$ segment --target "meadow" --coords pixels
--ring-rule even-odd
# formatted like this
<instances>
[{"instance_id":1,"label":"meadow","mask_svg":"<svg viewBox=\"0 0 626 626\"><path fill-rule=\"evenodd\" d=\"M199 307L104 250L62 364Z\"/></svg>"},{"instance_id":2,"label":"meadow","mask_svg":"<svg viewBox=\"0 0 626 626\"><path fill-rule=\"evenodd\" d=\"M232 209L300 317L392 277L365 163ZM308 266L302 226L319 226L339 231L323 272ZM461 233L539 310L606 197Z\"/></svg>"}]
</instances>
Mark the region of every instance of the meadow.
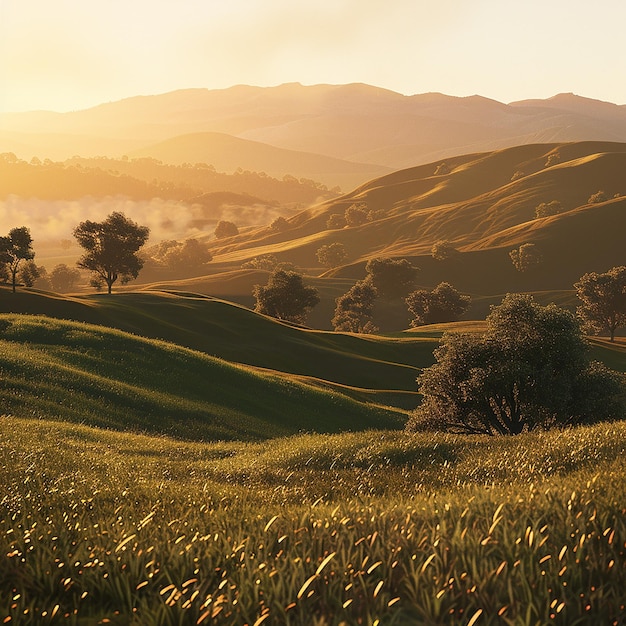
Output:
<instances>
[{"instance_id":1,"label":"meadow","mask_svg":"<svg viewBox=\"0 0 626 626\"><path fill-rule=\"evenodd\" d=\"M626 494L622 460L626 451L626 425L619 423L508 438L407 434L400 431L370 431L330 435L304 434L258 442L202 443L96 429L82 425L3 416L0 420L0 473L2 489L0 532L0 620L16 624L401 624L623 624L626 599Z\"/></svg>"}]
</instances>

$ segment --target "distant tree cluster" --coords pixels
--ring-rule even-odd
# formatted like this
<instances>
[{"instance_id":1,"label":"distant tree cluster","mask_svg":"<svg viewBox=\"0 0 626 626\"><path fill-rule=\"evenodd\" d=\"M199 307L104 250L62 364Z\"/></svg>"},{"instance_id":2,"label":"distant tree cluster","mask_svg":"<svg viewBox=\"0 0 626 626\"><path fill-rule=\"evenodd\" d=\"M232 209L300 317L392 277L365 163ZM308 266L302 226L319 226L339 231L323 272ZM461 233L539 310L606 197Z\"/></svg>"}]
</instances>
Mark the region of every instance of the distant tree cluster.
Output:
<instances>
[{"instance_id":1,"label":"distant tree cluster","mask_svg":"<svg viewBox=\"0 0 626 626\"><path fill-rule=\"evenodd\" d=\"M426 324L450 322L458 320L469 308L471 301L470 296L461 294L453 286L446 282L442 282L432 290L417 290L411 293L406 299L407 306L413 317L411 326L418 326Z\"/></svg>"},{"instance_id":2,"label":"distant tree cluster","mask_svg":"<svg viewBox=\"0 0 626 626\"><path fill-rule=\"evenodd\" d=\"M344 332L371 333L378 330L372 320L374 305L377 299L393 300L405 296L414 287L418 270L406 259L396 259L381 257L369 260L366 266L366 276L364 280L358 282L347 292L336 299L336 307L332 323L335 330Z\"/></svg>"},{"instance_id":3,"label":"distant tree cluster","mask_svg":"<svg viewBox=\"0 0 626 626\"><path fill-rule=\"evenodd\" d=\"M328 219L326 225L329 230L342 229L346 227L357 227L365 224L385 217L385 212L382 210L377 210L369 209L367 203L363 202L353 203L353 204L346 208L343 214L337 213L331 214Z\"/></svg>"},{"instance_id":4,"label":"distant tree cluster","mask_svg":"<svg viewBox=\"0 0 626 626\"><path fill-rule=\"evenodd\" d=\"M162 241L154 250L151 257L154 261L168 269L183 275L191 273L197 273L213 259L212 255L206 242L202 242L194 238L190 238L183 241L171 240Z\"/></svg>"},{"instance_id":5,"label":"distant tree cluster","mask_svg":"<svg viewBox=\"0 0 626 626\"><path fill-rule=\"evenodd\" d=\"M605 191L601 190L591 195L588 199L588 204L597 204L605 202L609 199Z\"/></svg>"},{"instance_id":6,"label":"distant tree cluster","mask_svg":"<svg viewBox=\"0 0 626 626\"><path fill-rule=\"evenodd\" d=\"M543 218L553 216L562 213L564 209L561 203L556 200L552 200L554 201L540 203L535 209L535 218Z\"/></svg>"}]
</instances>

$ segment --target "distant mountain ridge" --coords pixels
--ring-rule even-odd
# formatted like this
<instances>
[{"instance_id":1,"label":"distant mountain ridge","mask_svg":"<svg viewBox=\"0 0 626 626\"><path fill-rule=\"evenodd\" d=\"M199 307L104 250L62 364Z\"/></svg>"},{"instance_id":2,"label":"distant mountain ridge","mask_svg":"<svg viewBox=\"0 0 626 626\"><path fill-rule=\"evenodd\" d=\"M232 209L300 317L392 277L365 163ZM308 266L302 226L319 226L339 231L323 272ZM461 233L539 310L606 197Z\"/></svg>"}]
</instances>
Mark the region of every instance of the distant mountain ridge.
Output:
<instances>
[{"instance_id":1,"label":"distant mountain ridge","mask_svg":"<svg viewBox=\"0 0 626 626\"><path fill-rule=\"evenodd\" d=\"M181 136L203 133L217 133L255 142L282 149L308 153L311 169L305 163L297 175L314 178L325 174L312 156L341 159L343 168L350 170L351 182L364 182L374 177L373 167L400 169L458 155L533 143L581 141L626 141L626 105L618 105L571 94L560 94L545 100L524 100L507 104L479 96L459 97L430 93L409 96L364 84L302 86L296 82L273 87L254 87L241 85L219 90L189 89L151 96L137 96L79 111L65 113L33 112L0 115L0 151L39 152L39 156L61 157L63 150L72 154L91 149L116 157L126 153L148 154L154 144L159 144L160 158L167 162L181 158L176 151L184 142ZM219 161L217 142L207 137L206 156ZM223 159L232 158L232 142L224 142ZM247 159L248 147L239 143L242 161ZM163 142L173 142L178 148L169 150ZM204 152L199 148L194 153L199 159ZM45 141L37 137L45 133Z\"/></svg>"}]
</instances>

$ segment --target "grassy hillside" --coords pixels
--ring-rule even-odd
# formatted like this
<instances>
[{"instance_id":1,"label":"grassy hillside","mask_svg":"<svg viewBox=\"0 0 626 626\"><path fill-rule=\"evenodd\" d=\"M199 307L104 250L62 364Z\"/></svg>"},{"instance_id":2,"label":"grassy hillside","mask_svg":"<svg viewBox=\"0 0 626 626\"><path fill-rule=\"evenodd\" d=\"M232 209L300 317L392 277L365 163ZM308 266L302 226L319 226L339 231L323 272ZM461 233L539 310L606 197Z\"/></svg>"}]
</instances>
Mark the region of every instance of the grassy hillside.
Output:
<instances>
[{"instance_id":1,"label":"grassy hillside","mask_svg":"<svg viewBox=\"0 0 626 626\"><path fill-rule=\"evenodd\" d=\"M337 276L362 278L365 261L375 256L408 257L421 268L419 282L429 287L447 279L463 290L478 295L492 295L509 291L567 290L584 271L603 270L624 262L623 241L619 234L626 228L626 205L623 172L626 168L626 144L590 142L571 144L540 144L446 159L446 173L435 173L441 162L400 171L375 180L337 199L315 206L289 219L289 229L280 234L265 228L254 229L224 245L219 242L212 244L216 262L223 268L238 266L251 257L270 253L303 267L315 266L315 252L322 244L341 242L348 252L348 265L333 272ZM354 202L364 204L375 213L375 219L361 226L330 230L325 226L330 215L343 212ZM535 243L544 254L544 263L536 272L518 273L508 258L509 250L527 242ZM459 257L437 262L430 256L433 244L441 240L447 240L461 252ZM533 219L537 204L558 200L565 211L550 218ZM588 197L602 189L610 200L599 204L588 204Z\"/></svg>"},{"instance_id":2,"label":"grassy hillside","mask_svg":"<svg viewBox=\"0 0 626 626\"><path fill-rule=\"evenodd\" d=\"M115 429L163 433L189 439L259 439L306 430L324 432L402 425L402 414L356 402L341 394L303 384L284 376L235 365L173 344L137 337L123 332L100 327L36 316L1 315L2 339L0 343L0 400L3 412L21 417L62 420Z\"/></svg>"},{"instance_id":3,"label":"grassy hillside","mask_svg":"<svg viewBox=\"0 0 626 626\"><path fill-rule=\"evenodd\" d=\"M626 598L626 488L623 469L626 429L623 423L509 437L422 436L380 431L329 436L303 435L258 443L186 443L165 438L97 430L82 425L1 417L0 430L0 618L9 623L220 624L290 623L296 626L345 623L420 624L544 624L593 626L620 623Z\"/></svg>"}]
</instances>

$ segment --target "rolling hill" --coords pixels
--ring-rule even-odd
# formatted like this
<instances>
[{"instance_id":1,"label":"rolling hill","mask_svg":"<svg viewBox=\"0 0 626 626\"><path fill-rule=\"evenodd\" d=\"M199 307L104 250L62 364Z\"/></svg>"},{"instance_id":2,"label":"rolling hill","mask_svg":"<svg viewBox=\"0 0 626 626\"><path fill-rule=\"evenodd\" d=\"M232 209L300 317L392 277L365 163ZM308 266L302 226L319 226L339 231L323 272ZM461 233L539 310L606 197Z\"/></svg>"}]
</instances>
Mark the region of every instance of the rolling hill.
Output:
<instances>
[{"instance_id":1,"label":"rolling hill","mask_svg":"<svg viewBox=\"0 0 626 626\"><path fill-rule=\"evenodd\" d=\"M41 315L106 326L145 337L164 340L232 362L283 373L315 386L333 390L359 400L406 409L414 408L418 403L415 380L419 369L433 362L432 351L436 344L433 339L391 338L338 334L293 327L227 302L192 294L144 292L67 297L28 291L11 294L8 290L0 289L0 312Z\"/></svg>"},{"instance_id":2,"label":"rolling hill","mask_svg":"<svg viewBox=\"0 0 626 626\"><path fill-rule=\"evenodd\" d=\"M626 186L623 175L626 170L626 143L580 142L571 144L541 144L516 147L494 152L467 155L445 160L445 173L439 173L440 162L400 171L374 180L341 197L312 207L289 219L289 228L278 234L266 228L257 228L222 245L219 241L212 243L216 269L232 268L253 257L270 253L302 267L314 267L315 252L321 245L336 242L343 243L349 255L348 265L324 275L355 279L363 277L365 261L376 256L407 257L420 267L419 282L429 288L446 279L462 290L478 295L492 295L515 291L556 290L568 289L585 271L602 271L625 262L622 232L626 226ZM544 263L534 272L519 273L511 264L508 252L524 243L535 243L544 255ZM364 203L376 218L360 226L330 230L325 224L331 215L344 212L353 203ZM449 242L461 253L443 261L435 261L431 255L432 244L442 240ZM539 219L534 216L536 205L558 199L564 209L561 214ZM589 204L589 197L600 190L605 192L607 201Z\"/></svg>"},{"instance_id":3,"label":"rolling hill","mask_svg":"<svg viewBox=\"0 0 626 626\"><path fill-rule=\"evenodd\" d=\"M0 322L2 328L0 396L4 413L20 417L74 422L109 429L153 433L194 440L236 439L240 440L263 439L302 431L333 432L371 428L398 428L403 424L401 413L356 401L336 392L317 388L286 376L234 365L222 360L166 342L147 339L111 329L41 316L1 315Z\"/></svg>"}]
</instances>

